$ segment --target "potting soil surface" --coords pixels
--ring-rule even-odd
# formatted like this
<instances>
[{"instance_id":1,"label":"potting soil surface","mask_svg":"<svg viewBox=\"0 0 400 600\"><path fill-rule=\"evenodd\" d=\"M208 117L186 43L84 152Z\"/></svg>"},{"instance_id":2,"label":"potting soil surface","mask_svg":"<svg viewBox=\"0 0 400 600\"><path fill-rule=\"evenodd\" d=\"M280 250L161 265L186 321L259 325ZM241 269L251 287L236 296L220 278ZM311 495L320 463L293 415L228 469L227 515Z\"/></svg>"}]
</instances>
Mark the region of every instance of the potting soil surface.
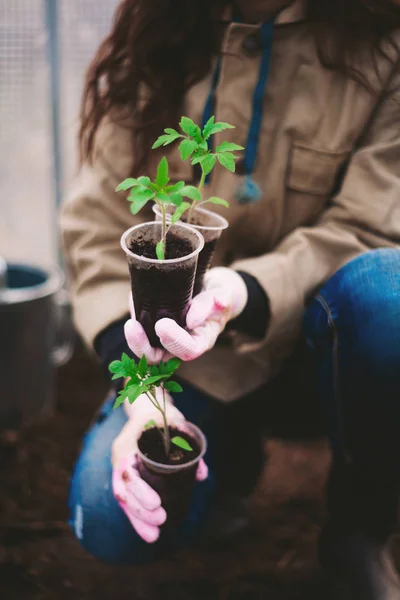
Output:
<instances>
[{"instance_id":1,"label":"potting soil surface","mask_svg":"<svg viewBox=\"0 0 400 600\"><path fill-rule=\"evenodd\" d=\"M190 550L171 557L156 565L143 568L118 568L104 565L87 555L74 538L67 524L67 493L70 474L79 448L81 438L108 387L97 366L79 346L73 360L59 372L57 387L57 412L51 419L18 432L8 431L2 433L0 441L0 600L274 600L325 599L316 563L316 542L323 517L323 489L330 460L327 443L320 437L303 440L293 439L301 420L297 409L285 407L284 416L292 414L291 421L281 428L286 439L277 436L267 442L269 461L251 503L251 529L244 537L224 547Z\"/></svg>"}]
</instances>

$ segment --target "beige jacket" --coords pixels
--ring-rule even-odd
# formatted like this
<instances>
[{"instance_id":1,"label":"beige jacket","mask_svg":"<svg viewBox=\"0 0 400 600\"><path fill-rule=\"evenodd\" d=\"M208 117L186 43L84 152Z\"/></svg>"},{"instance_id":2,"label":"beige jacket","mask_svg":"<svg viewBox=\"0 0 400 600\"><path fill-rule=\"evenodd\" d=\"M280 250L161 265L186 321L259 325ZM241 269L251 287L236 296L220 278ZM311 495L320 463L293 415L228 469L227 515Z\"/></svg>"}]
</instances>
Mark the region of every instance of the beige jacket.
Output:
<instances>
[{"instance_id":1,"label":"beige jacket","mask_svg":"<svg viewBox=\"0 0 400 600\"><path fill-rule=\"evenodd\" d=\"M260 386L278 372L283 360L290 354L300 333L304 307L315 292L341 265L370 248L399 245L400 241L400 84L399 57L392 54L392 61L382 58L378 61L380 77L375 76L372 64L366 63L360 67L380 93L375 96L359 84L340 74L321 68L309 26L303 17L301 2L296 2L277 17L270 75L264 98L264 118L254 178L263 190L262 200L252 205L239 205L232 197L242 177L221 169L215 171L208 193L229 199L230 209L220 209L231 225L219 243L215 262L250 273L258 279L270 299L272 317L265 340L257 341L234 337L228 345L219 346L201 358L182 367L182 377L222 401L234 400ZM94 165L83 167L63 206L62 229L77 328L89 346L103 328L127 314L130 285L125 257L119 245L121 233L135 223L124 195L115 193L115 186L129 174L132 159L129 134L110 123L104 123L98 135ZM216 118L237 125L223 138L246 145L253 94L258 77L260 54L246 52L246 39L258 31L258 26L231 23L226 32L220 80L216 96ZM185 113L199 123L211 84L211 75L188 94ZM181 163L176 148L169 153L174 178L190 181L193 175L189 165Z\"/></svg>"}]
</instances>

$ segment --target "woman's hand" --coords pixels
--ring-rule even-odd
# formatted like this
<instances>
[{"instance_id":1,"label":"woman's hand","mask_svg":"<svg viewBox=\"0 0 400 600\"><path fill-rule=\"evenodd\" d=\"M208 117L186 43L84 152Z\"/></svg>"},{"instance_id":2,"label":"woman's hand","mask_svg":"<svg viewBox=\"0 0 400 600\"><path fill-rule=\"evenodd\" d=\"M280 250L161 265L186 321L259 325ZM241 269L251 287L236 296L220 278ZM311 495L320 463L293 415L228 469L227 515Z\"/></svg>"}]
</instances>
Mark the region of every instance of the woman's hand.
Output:
<instances>
[{"instance_id":1,"label":"woman's hand","mask_svg":"<svg viewBox=\"0 0 400 600\"><path fill-rule=\"evenodd\" d=\"M150 403L146 396L140 396L133 405L126 404L126 409L129 419L124 427L112 445L113 487L114 495L130 521L133 527L141 538L148 543L153 543L158 539L160 532L160 526L167 520L167 514L162 506L160 497L140 476L138 468L137 441L148 422L153 419L157 424L162 426L162 415ZM172 404L172 399L167 397L167 420L170 426L175 426L184 431L186 422L183 414ZM202 481L208 477L208 470L203 460L201 460L198 467L197 480ZM157 395L161 394L161 390L157 390Z\"/></svg>"},{"instance_id":2,"label":"woman's hand","mask_svg":"<svg viewBox=\"0 0 400 600\"><path fill-rule=\"evenodd\" d=\"M248 295L246 284L238 273L231 269L223 267L217 267L210 270L205 277L203 291L193 299L187 315L187 332L171 319L165 318L158 321L155 326L155 330L161 342L163 349L152 348L142 326L136 321L132 312L133 318L125 324L125 334L129 346L136 356L146 355L149 362L157 363L161 360L168 360L172 355L184 361L194 360L212 348L225 327L228 321L239 316L246 306Z\"/></svg>"}]
</instances>

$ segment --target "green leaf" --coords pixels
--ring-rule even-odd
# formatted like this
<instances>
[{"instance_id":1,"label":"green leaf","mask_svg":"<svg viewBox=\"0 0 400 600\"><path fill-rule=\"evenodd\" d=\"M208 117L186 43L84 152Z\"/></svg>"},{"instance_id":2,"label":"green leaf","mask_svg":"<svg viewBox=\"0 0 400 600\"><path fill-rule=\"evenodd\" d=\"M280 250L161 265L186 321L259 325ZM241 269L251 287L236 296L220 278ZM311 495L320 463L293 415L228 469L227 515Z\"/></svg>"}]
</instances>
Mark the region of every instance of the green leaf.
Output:
<instances>
[{"instance_id":1,"label":"green leaf","mask_svg":"<svg viewBox=\"0 0 400 600\"><path fill-rule=\"evenodd\" d=\"M127 388L133 385L136 385L141 384L141 380L140 380L138 375L136 374L132 375L131 375L129 380L127 382L125 388Z\"/></svg>"},{"instance_id":2,"label":"green leaf","mask_svg":"<svg viewBox=\"0 0 400 600\"><path fill-rule=\"evenodd\" d=\"M207 133L208 134L203 137L206 141L210 136L223 131L227 129L231 129L235 128L235 127L227 123L222 122L220 123L216 123L211 126L208 130Z\"/></svg>"},{"instance_id":3,"label":"green leaf","mask_svg":"<svg viewBox=\"0 0 400 600\"><path fill-rule=\"evenodd\" d=\"M217 197L211 197L205 202L210 203L216 205L221 205L227 208L229 208L229 203L225 200L221 198Z\"/></svg>"},{"instance_id":4,"label":"green leaf","mask_svg":"<svg viewBox=\"0 0 400 600\"><path fill-rule=\"evenodd\" d=\"M155 197L155 192L150 189L143 186L137 186L131 190L128 197L128 201L132 202L139 201L139 202L144 201L148 201Z\"/></svg>"},{"instance_id":5,"label":"green leaf","mask_svg":"<svg viewBox=\"0 0 400 600\"><path fill-rule=\"evenodd\" d=\"M126 392L126 396L128 400L132 405L138 397L146 391L146 390L145 386L139 385L132 385L131 387L127 388Z\"/></svg>"},{"instance_id":6,"label":"green leaf","mask_svg":"<svg viewBox=\"0 0 400 600\"><path fill-rule=\"evenodd\" d=\"M161 192L157 194L157 200L162 202L165 203L169 203L170 201L169 195L163 192Z\"/></svg>"},{"instance_id":7,"label":"green leaf","mask_svg":"<svg viewBox=\"0 0 400 600\"><path fill-rule=\"evenodd\" d=\"M122 378L127 378L129 377L134 378L136 375L136 366L133 361L129 360L130 361L125 364L119 361L115 361L111 364L109 368L111 372L114 373L112 379L115 380ZM119 362L118 370L117 371L114 365ZM113 366L113 370L111 371L111 366Z\"/></svg>"},{"instance_id":8,"label":"green leaf","mask_svg":"<svg viewBox=\"0 0 400 600\"><path fill-rule=\"evenodd\" d=\"M185 186L185 182L184 181L180 181L175 184L171 186L167 187L165 191L168 193L173 193L177 192Z\"/></svg>"},{"instance_id":9,"label":"green leaf","mask_svg":"<svg viewBox=\"0 0 400 600\"><path fill-rule=\"evenodd\" d=\"M164 378L164 375L160 375L162 374L156 376L152 376L146 379L143 383L147 386L155 385L154 384L159 382L160 381Z\"/></svg>"},{"instance_id":10,"label":"green leaf","mask_svg":"<svg viewBox=\"0 0 400 600\"><path fill-rule=\"evenodd\" d=\"M129 364L130 364L135 361L132 359L124 352L121 357L121 361L124 365Z\"/></svg>"},{"instance_id":11,"label":"green leaf","mask_svg":"<svg viewBox=\"0 0 400 600\"><path fill-rule=\"evenodd\" d=\"M214 124L215 120L215 116L211 116L210 118L205 125L203 131L203 136L204 140L207 140L210 134L209 133L209 132Z\"/></svg>"},{"instance_id":12,"label":"green leaf","mask_svg":"<svg viewBox=\"0 0 400 600\"><path fill-rule=\"evenodd\" d=\"M171 374L175 373L177 369L181 366L182 362L180 359L175 357L176 358L172 358L167 361L166 366L167 372Z\"/></svg>"},{"instance_id":13,"label":"green leaf","mask_svg":"<svg viewBox=\"0 0 400 600\"><path fill-rule=\"evenodd\" d=\"M114 376L113 374L112 380L117 380L122 378L123 377L125 376L121 374L115 374Z\"/></svg>"},{"instance_id":14,"label":"green leaf","mask_svg":"<svg viewBox=\"0 0 400 600\"><path fill-rule=\"evenodd\" d=\"M163 375L167 373L168 373L165 363L162 361L158 364L159 373Z\"/></svg>"},{"instance_id":15,"label":"green leaf","mask_svg":"<svg viewBox=\"0 0 400 600\"><path fill-rule=\"evenodd\" d=\"M144 427L145 430L148 430L152 428L157 427L157 424L154 419L151 419Z\"/></svg>"},{"instance_id":16,"label":"green leaf","mask_svg":"<svg viewBox=\"0 0 400 600\"><path fill-rule=\"evenodd\" d=\"M119 362L119 369L118 374L122 377L132 377L136 376L137 371L137 367L135 362L132 358L131 360L128 355L124 353L120 362L115 360L112 364L114 369L117 362Z\"/></svg>"},{"instance_id":17,"label":"green leaf","mask_svg":"<svg viewBox=\"0 0 400 600\"><path fill-rule=\"evenodd\" d=\"M130 357L124 352L121 357L121 361L124 367L130 369L134 372L136 373L137 372L137 368L135 360L130 358Z\"/></svg>"},{"instance_id":18,"label":"green leaf","mask_svg":"<svg viewBox=\"0 0 400 600\"><path fill-rule=\"evenodd\" d=\"M168 134L160 136L153 145L152 148L153 150L162 146L166 146L172 143L181 136L176 131L176 134Z\"/></svg>"},{"instance_id":19,"label":"green leaf","mask_svg":"<svg viewBox=\"0 0 400 600\"><path fill-rule=\"evenodd\" d=\"M206 152L207 153L198 154L196 153L191 162L192 165L196 165L200 163L200 164L207 160L210 155L210 153Z\"/></svg>"},{"instance_id":20,"label":"green leaf","mask_svg":"<svg viewBox=\"0 0 400 600\"><path fill-rule=\"evenodd\" d=\"M157 175L155 181L156 184L163 188L167 185L170 180L168 176L168 162L166 157L163 157L160 162L157 171Z\"/></svg>"},{"instance_id":21,"label":"green leaf","mask_svg":"<svg viewBox=\"0 0 400 600\"><path fill-rule=\"evenodd\" d=\"M186 161L192 154L197 147L197 142L189 139L184 139L181 143L179 147L181 157L182 161Z\"/></svg>"},{"instance_id":22,"label":"green leaf","mask_svg":"<svg viewBox=\"0 0 400 600\"><path fill-rule=\"evenodd\" d=\"M206 159L201 162L202 169L206 176L207 175L213 170L213 169L216 163L216 157L212 154L208 154L210 155L207 155Z\"/></svg>"},{"instance_id":23,"label":"green leaf","mask_svg":"<svg viewBox=\"0 0 400 600\"><path fill-rule=\"evenodd\" d=\"M161 241L157 244L156 249L156 253L158 260L165 260L165 246L163 241Z\"/></svg>"},{"instance_id":24,"label":"green leaf","mask_svg":"<svg viewBox=\"0 0 400 600\"><path fill-rule=\"evenodd\" d=\"M131 200L130 210L133 215L137 215L143 208L151 198L143 198L141 199L136 199L132 201Z\"/></svg>"},{"instance_id":25,"label":"green leaf","mask_svg":"<svg viewBox=\"0 0 400 600\"><path fill-rule=\"evenodd\" d=\"M229 153L223 153L217 155L218 160L223 167L224 167L228 170L233 173L235 172L235 160L234 155L233 155Z\"/></svg>"},{"instance_id":26,"label":"green leaf","mask_svg":"<svg viewBox=\"0 0 400 600\"><path fill-rule=\"evenodd\" d=\"M165 133L170 135L173 136L181 137L180 133L174 129L172 128L166 128L164 131Z\"/></svg>"},{"instance_id":27,"label":"green leaf","mask_svg":"<svg viewBox=\"0 0 400 600\"><path fill-rule=\"evenodd\" d=\"M146 187L150 185L151 183L151 181L149 177L145 176L140 176L138 179L138 183L144 187Z\"/></svg>"},{"instance_id":28,"label":"green leaf","mask_svg":"<svg viewBox=\"0 0 400 600\"><path fill-rule=\"evenodd\" d=\"M148 363L145 355L144 354L140 360L138 367L138 371L139 375L143 378L146 377L146 376L148 372Z\"/></svg>"},{"instance_id":29,"label":"green leaf","mask_svg":"<svg viewBox=\"0 0 400 600\"><path fill-rule=\"evenodd\" d=\"M126 179L117 186L116 191L117 192L122 191L126 191L137 185L138 185L138 180L134 178L129 178L127 179Z\"/></svg>"},{"instance_id":30,"label":"green leaf","mask_svg":"<svg viewBox=\"0 0 400 600\"><path fill-rule=\"evenodd\" d=\"M113 408L116 409L122 405L124 403L126 395L125 395L123 391L116 399L115 403Z\"/></svg>"},{"instance_id":31,"label":"green leaf","mask_svg":"<svg viewBox=\"0 0 400 600\"><path fill-rule=\"evenodd\" d=\"M180 124L179 122L180 127L184 133L186 133L192 137L196 127L199 129L195 122L190 119L188 118L190 117L182 117Z\"/></svg>"},{"instance_id":32,"label":"green leaf","mask_svg":"<svg viewBox=\"0 0 400 600\"><path fill-rule=\"evenodd\" d=\"M180 190L180 194L183 196L188 198L194 201L201 201L202 197L201 194L197 188L189 185L184 187Z\"/></svg>"},{"instance_id":33,"label":"green leaf","mask_svg":"<svg viewBox=\"0 0 400 600\"><path fill-rule=\"evenodd\" d=\"M164 387L168 392L175 393L183 392L183 390L182 386L178 383L174 381L167 381L166 383L165 381Z\"/></svg>"},{"instance_id":34,"label":"green leaf","mask_svg":"<svg viewBox=\"0 0 400 600\"><path fill-rule=\"evenodd\" d=\"M187 117L182 117L180 124L181 129L183 131L197 142L200 143L203 141L201 133L201 130L199 126L193 122L193 120Z\"/></svg>"},{"instance_id":35,"label":"green leaf","mask_svg":"<svg viewBox=\"0 0 400 600\"><path fill-rule=\"evenodd\" d=\"M169 135L162 135L155 141L152 147L152 149L156 149L164 145L164 143L169 141L171 138L171 136Z\"/></svg>"},{"instance_id":36,"label":"green leaf","mask_svg":"<svg viewBox=\"0 0 400 600\"><path fill-rule=\"evenodd\" d=\"M216 153L223 152L231 152L244 150L244 147L241 146L237 144L224 141L216 148Z\"/></svg>"},{"instance_id":37,"label":"green leaf","mask_svg":"<svg viewBox=\"0 0 400 600\"><path fill-rule=\"evenodd\" d=\"M112 361L109 366L109 371L112 373L119 373L121 368L123 365L121 361L118 360Z\"/></svg>"},{"instance_id":38,"label":"green leaf","mask_svg":"<svg viewBox=\"0 0 400 600\"><path fill-rule=\"evenodd\" d=\"M173 438L172 437L171 442L178 447L189 452L194 450L186 440L179 436L177 436Z\"/></svg>"},{"instance_id":39,"label":"green leaf","mask_svg":"<svg viewBox=\"0 0 400 600\"><path fill-rule=\"evenodd\" d=\"M156 376L160 374L161 372L157 366L158 365L151 365L150 368L150 375L152 376Z\"/></svg>"},{"instance_id":40,"label":"green leaf","mask_svg":"<svg viewBox=\"0 0 400 600\"><path fill-rule=\"evenodd\" d=\"M191 204L186 202L182 202L180 206L176 209L171 219L171 223L174 224L179 221L185 212L190 208Z\"/></svg>"},{"instance_id":41,"label":"green leaf","mask_svg":"<svg viewBox=\"0 0 400 600\"><path fill-rule=\"evenodd\" d=\"M171 193L169 197L170 201L176 206L179 207L182 203L182 197L180 193Z\"/></svg>"}]
</instances>

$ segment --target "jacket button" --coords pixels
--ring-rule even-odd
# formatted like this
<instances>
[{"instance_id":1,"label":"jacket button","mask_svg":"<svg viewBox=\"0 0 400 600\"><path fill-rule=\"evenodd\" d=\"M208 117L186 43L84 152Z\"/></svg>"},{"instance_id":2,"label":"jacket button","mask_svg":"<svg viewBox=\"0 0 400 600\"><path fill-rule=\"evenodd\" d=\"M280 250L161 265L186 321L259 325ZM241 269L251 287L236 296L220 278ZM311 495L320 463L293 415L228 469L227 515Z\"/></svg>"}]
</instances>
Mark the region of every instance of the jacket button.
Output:
<instances>
[{"instance_id":1,"label":"jacket button","mask_svg":"<svg viewBox=\"0 0 400 600\"><path fill-rule=\"evenodd\" d=\"M247 38L245 38L242 45L243 49L248 55L253 56L259 54L262 50L262 41L260 33L250 34Z\"/></svg>"}]
</instances>

